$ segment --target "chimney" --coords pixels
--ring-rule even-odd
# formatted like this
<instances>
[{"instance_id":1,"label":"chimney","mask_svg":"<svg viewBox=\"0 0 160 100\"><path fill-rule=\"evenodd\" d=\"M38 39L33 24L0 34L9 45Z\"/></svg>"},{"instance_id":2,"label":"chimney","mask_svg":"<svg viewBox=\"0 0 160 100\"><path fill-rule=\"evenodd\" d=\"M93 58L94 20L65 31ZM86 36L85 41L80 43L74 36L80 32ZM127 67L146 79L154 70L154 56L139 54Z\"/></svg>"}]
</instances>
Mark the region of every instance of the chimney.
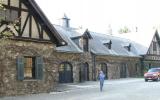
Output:
<instances>
[{"instance_id":1,"label":"chimney","mask_svg":"<svg viewBox=\"0 0 160 100\"><path fill-rule=\"evenodd\" d=\"M138 27L136 27L136 32L138 32Z\"/></svg>"},{"instance_id":2,"label":"chimney","mask_svg":"<svg viewBox=\"0 0 160 100\"><path fill-rule=\"evenodd\" d=\"M112 29L111 24L109 24L107 30L107 34L113 35L112 34Z\"/></svg>"},{"instance_id":3,"label":"chimney","mask_svg":"<svg viewBox=\"0 0 160 100\"><path fill-rule=\"evenodd\" d=\"M62 19L62 26L66 28L69 28L70 26L69 22L70 20L66 15L65 13Z\"/></svg>"}]
</instances>

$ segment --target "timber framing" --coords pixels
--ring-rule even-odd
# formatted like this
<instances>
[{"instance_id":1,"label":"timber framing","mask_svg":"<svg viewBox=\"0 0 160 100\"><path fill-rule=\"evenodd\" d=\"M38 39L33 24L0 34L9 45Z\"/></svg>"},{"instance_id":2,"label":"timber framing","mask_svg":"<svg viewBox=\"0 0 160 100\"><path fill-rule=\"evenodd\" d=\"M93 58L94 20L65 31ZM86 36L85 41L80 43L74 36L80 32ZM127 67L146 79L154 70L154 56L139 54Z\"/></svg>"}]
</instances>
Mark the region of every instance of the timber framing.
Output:
<instances>
[{"instance_id":1,"label":"timber framing","mask_svg":"<svg viewBox=\"0 0 160 100\"><path fill-rule=\"evenodd\" d=\"M31 40L35 41L52 41L52 43L54 43L58 46L66 45L67 43L63 40L59 34L53 26L49 21L40 8L36 3L34 0L19 0L17 4L16 5L18 6L13 6L11 3L11 1L13 2L12 3L16 1L14 1L10 0L6 0L7 4L3 4L6 10L5 13L6 13L8 9L8 13L9 11L10 13L11 18L13 13L15 15L19 17L15 19L15 21L19 20L17 21L19 22L7 21L5 17L5 19L1 21L0 28L3 27L3 29L0 29L1 30L0 33L10 30L11 30L15 37L14 38L19 40L23 40L23 38L26 42L26 40L31 41ZM6 27L12 23L17 25L14 25L12 29ZM22 7L22 5L24 6L26 7ZM16 34L15 32L16 30ZM16 15L17 14L19 15Z\"/></svg>"}]
</instances>

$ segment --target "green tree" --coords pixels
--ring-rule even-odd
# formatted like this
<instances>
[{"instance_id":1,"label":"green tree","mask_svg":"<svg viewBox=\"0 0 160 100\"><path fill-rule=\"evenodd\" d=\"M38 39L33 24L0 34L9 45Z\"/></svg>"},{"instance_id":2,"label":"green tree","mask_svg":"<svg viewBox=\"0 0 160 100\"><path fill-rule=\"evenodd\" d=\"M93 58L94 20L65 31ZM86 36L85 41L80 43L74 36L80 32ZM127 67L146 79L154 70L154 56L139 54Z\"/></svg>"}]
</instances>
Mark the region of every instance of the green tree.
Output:
<instances>
[{"instance_id":1,"label":"green tree","mask_svg":"<svg viewBox=\"0 0 160 100\"><path fill-rule=\"evenodd\" d=\"M131 32L129 28L125 26L118 31L120 34L127 33Z\"/></svg>"}]
</instances>

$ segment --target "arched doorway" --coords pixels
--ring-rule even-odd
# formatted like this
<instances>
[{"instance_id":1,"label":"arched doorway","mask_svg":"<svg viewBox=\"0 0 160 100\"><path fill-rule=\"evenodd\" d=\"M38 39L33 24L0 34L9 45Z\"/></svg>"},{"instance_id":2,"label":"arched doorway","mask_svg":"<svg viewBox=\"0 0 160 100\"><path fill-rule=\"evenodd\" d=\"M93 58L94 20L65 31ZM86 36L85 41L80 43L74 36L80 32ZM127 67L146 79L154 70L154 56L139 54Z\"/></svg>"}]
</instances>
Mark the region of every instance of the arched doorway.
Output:
<instances>
[{"instance_id":1,"label":"arched doorway","mask_svg":"<svg viewBox=\"0 0 160 100\"><path fill-rule=\"evenodd\" d=\"M80 75L79 80L80 78L80 82L89 81L89 67L88 63L83 63L80 68L79 77Z\"/></svg>"},{"instance_id":2,"label":"arched doorway","mask_svg":"<svg viewBox=\"0 0 160 100\"><path fill-rule=\"evenodd\" d=\"M107 64L103 63L100 63L100 67L101 69L105 75L105 79L108 79L108 71Z\"/></svg>"},{"instance_id":3,"label":"arched doorway","mask_svg":"<svg viewBox=\"0 0 160 100\"><path fill-rule=\"evenodd\" d=\"M66 62L62 63L61 63L59 67L59 83L69 83L73 82L73 76L72 67L70 63Z\"/></svg>"}]
</instances>

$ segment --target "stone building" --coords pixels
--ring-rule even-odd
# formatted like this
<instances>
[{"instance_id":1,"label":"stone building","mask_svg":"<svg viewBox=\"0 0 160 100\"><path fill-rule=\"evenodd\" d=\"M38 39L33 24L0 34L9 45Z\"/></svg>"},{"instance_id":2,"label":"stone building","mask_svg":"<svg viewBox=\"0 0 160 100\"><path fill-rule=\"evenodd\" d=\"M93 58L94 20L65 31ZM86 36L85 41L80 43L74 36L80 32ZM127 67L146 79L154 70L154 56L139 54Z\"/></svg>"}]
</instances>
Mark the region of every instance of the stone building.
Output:
<instances>
[{"instance_id":1,"label":"stone building","mask_svg":"<svg viewBox=\"0 0 160 100\"><path fill-rule=\"evenodd\" d=\"M90 33L93 38L90 43L90 46L93 57L94 55L95 62L94 60L96 73L95 77L96 76L97 78L98 72L99 70L103 70L105 72L106 76L106 78L111 79L123 78L130 77L135 77L139 75L140 75L141 64L140 61L141 55L140 57L137 51L139 44L136 44L135 42L122 38L110 35L102 34L94 32L90 32Z\"/></svg>"},{"instance_id":2,"label":"stone building","mask_svg":"<svg viewBox=\"0 0 160 100\"><path fill-rule=\"evenodd\" d=\"M87 30L83 31L76 28L74 28L70 27L69 22L70 19L65 15L64 16L62 19L62 25L54 25L55 28L60 35L67 43L67 45L59 47L56 48L56 49L58 53L58 57L59 55L62 56L58 58L62 63L63 64L59 66L59 81L60 83L77 82L81 82L86 81L93 80L92 77L92 58L90 52L89 44L89 40L92 38L88 32ZM72 57L72 58L69 57L73 56ZM70 65L70 69L69 67Z\"/></svg>"},{"instance_id":3,"label":"stone building","mask_svg":"<svg viewBox=\"0 0 160 100\"><path fill-rule=\"evenodd\" d=\"M133 41L135 41L140 44L144 46L145 47L138 47L138 49L142 49L143 50L138 50L139 54L141 57L140 62L141 60L141 72L142 70L141 74L143 75L145 71L146 72L149 68L156 67L160 67L160 55L159 57L160 53L160 45L159 40L160 42L159 38L160 39L159 35L158 31L159 33L159 28L155 28L157 29L149 29L145 31L147 32L135 32L127 34L120 35L120 37L127 38ZM145 33L146 35L144 38Z\"/></svg>"},{"instance_id":4,"label":"stone building","mask_svg":"<svg viewBox=\"0 0 160 100\"><path fill-rule=\"evenodd\" d=\"M0 95L15 95L36 93L47 92L53 91L58 83L62 83L81 82L88 81L97 80L99 70L103 70L106 76L106 79L113 79L131 77L136 77L141 74L143 70L145 65L148 61L148 57L143 55L147 49L141 45L127 39L122 38L111 35L93 32L88 30L89 29L84 30L79 28L74 28L70 27L69 22L70 19L65 15L62 19L63 25L52 25L43 13L34 0L3 0L2 4L6 10L0 10L0 16L2 17L0 25L0 88ZM156 42L151 44L154 44L149 47L154 49L152 53L152 49L150 49L147 54L159 54L159 37L157 32L154 39L152 40ZM154 62L153 59L148 62ZM155 48L157 51L156 53Z\"/></svg>"},{"instance_id":5,"label":"stone building","mask_svg":"<svg viewBox=\"0 0 160 100\"><path fill-rule=\"evenodd\" d=\"M62 25L54 25L55 28L63 39L68 43L68 45L60 47L57 48L57 52L61 52L61 61L68 63L69 63L71 69L70 72L66 71L67 67L67 65L65 69L64 66L62 71L60 65L59 79L60 83L67 83L69 79L73 79L73 80L69 82L81 82L91 80L97 80L99 70L103 70L106 75L106 79L113 79L131 77L136 77L140 75L141 69L141 64L140 59L141 57L138 52L138 48L140 47L144 47L132 41L114 36L100 33L92 32L87 29L85 30L78 28L74 28L70 27L69 22L70 19L65 15L62 19ZM75 58L77 59L68 59L71 54ZM71 75L67 75L72 77L66 77L68 72ZM78 54L80 56L74 56L74 54ZM139 51L141 51L140 48Z\"/></svg>"},{"instance_id":6,"label":"stone building","mask_svg":"<svg viewBox=\"0 0 160 100\"><path fill-rule=\"evenodd\" d=\"M55 86L58 79L55 77L58 77L57 73L58 69L58 62L56 57L54 56L56 51L56 46L61 46L66 44L66 43L57 32L55 29L42 12L34 0L3 0L2 3L5 9L5 10L1 9L0 12L1 17L0 30L0 86L0 96L5 95L12 95L27 94L45 92L51 91Z\"/></svg>"}]
</instances>

